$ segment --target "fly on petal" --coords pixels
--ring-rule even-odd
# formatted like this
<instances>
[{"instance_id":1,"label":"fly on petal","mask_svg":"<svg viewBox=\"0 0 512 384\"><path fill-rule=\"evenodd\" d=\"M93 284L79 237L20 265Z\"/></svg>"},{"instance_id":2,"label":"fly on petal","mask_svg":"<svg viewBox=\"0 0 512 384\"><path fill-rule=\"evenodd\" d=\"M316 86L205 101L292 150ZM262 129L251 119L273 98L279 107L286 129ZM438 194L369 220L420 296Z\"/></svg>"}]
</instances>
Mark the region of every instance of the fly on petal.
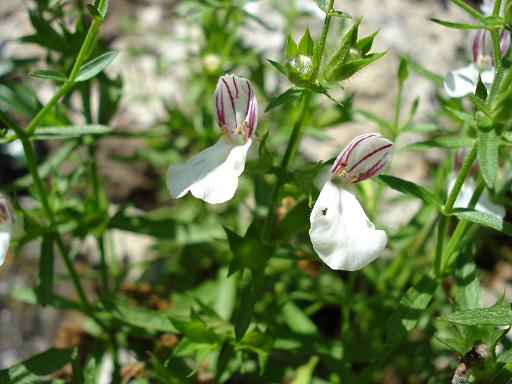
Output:
<instances>
[{"instance_id":1,"label":"fly on petal","mask_svg":"<svg viewBox=\"0 0 512 384\"><path fill-rule=\"evenodd\" d=\"M257 123L257 117L258 107L254 90L249 80L232 75L224 75L218 81L214 95L214 112L217 123L221 129L229 138L241 137L245 143L253 134Z\"/></svg>"},{"instance_id":2,"label":"fly on petal","mask_svg":"<svg viewBox=\"0 0 512 384\"><path fill-rule=\"evenodd\" d=\"M392 142L382 137L377 133L370 133L360 135L353 139L339 154L331 170L331 177L340 176L353 183L372 177L381 173L384 168L391 158L394 150L394 146Z\"/></svg>"}]
</instances>

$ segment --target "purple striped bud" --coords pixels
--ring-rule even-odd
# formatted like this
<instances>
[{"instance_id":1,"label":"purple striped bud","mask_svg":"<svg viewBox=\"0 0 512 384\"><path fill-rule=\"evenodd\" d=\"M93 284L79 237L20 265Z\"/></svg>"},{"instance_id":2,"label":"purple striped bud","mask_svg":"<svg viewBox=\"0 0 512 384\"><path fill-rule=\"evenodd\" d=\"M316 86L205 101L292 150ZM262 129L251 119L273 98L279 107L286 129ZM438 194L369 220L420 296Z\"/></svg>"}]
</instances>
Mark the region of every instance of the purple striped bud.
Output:
<instances>
[{"instance_id":1,"label":"purple striped bud","mask_svg":"<svg viewBox=\"0 0 512 384\"><path fill-rule=\"evenodd\" d=\"M214 95L214 111L216 120L223 133L232 139L232 135L237 135L243 138L244 142L254 134L257 123L258 106L254 90L249 80L232 75L224 75L219 80Z\"/></svg>"},{"instance_id":2,"label":"purple striped bud","mask_svg":"<svg viewBox=\"0 0 512 384\"><path fill-rule=\"evenodd\" d=\"M472 44L472 59L477 66L481 68L488 68L494 65L492 44L490 31L481 29L477 31ZM503 28L500 32L500 50L501 56L504 56L508 51L510 47L511 39L510 33Z\"/></svg>"},{"instance_id":3,"label":"purple striped bud","mask_svg":"<svg viewBox=\"0 0 512 384\"><path fill-rule=\"evenodd\" d=\"M340 176L353 183L370 178L381 173L393 154L394 144L377 133L370 133L360 135L353 139L339 154L331 170L331 177Z\"/></svg>"},{"instance_id":4,"label":"purple striped bud","mask_svg":"<svg viewBox=\"0 0 512 384\"><path fill-rule=\"evenodd\" d=\"M4 197L0 195L0 226L4 224L11 225L14 223L15 219L11 206L8 200Z\"/></svg>"}]
</instances>

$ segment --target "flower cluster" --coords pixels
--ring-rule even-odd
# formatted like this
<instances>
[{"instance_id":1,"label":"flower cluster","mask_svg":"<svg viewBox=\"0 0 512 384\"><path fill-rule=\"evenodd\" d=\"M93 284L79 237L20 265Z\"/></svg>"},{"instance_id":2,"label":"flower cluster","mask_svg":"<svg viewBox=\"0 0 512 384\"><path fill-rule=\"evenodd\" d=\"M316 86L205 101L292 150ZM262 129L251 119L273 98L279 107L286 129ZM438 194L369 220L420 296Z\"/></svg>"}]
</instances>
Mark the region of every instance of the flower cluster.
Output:
<instances>
[{"instance_id":1,"label":"flower cluster","mask_svg":"<svg viewBox=\"0 0 512 384\"><path fill-rule=\"evenodd\" d=\"M322 189L310 216L311 228L309 232L314 249L325 263L333 269L354 270L362 268L376 258L386 245L387 237L384 231L376 229L365 213L351 189L352 184L379 174L389 161L393 152L393 143L375 133L359 135L340 153L330 171L329 181L324 181ZM219 79L214 95L214 110L216 121L223 134L217 143L192 157L184 164L174 164L169 167L167 175L167 185L172 197L179 198L190 192L194 196L212 204L227 202L233 197L238 185L238 178L244 170L245 163L257 122L257 103L253 88L248 80L234 75L225 75Z\"/></svg>"},{"instance_id":2,"label":"flower cluster","mask_svg":"<svg viewBox=\"0 0 512 384\"><path fill-rule=\"evenodd\" d=\"M238 186L238 178L243 172L248 152L252 144L252 137L256 128L257 122L258 107L254 90L249 80L232 75L225 75L219 79L214 95L214 110L217 123L223 134L217 142L189 159L185 164L176 164L169 166L167 174L167 185L172 197L179 198L190 192L195 197L203 200L208 203L215 204L226 202L232 198Z\"/></svg>"}]
</instances>

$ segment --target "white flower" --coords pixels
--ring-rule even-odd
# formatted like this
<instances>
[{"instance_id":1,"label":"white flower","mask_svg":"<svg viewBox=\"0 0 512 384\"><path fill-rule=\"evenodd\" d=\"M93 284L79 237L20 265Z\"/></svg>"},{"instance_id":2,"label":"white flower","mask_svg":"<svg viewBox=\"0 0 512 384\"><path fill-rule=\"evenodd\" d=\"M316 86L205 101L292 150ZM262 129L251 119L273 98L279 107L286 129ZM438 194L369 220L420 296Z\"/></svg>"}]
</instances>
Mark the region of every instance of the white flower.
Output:
<instances>
[{"instance_id":1,"label":"white flower","mask_svg":"<svg viewBox=\"0 0 512 384\"><path fill-rule=\"evenodd\" d=\"M330 180L325 183L313 208L310 218L311 227L309 233L313 247L322 260L332 269L353 271L364 267L376 258L387 245L387 237L385 232L381 230L376 230L374 225L368 218L353 192L351 184L371 177L380 173L391 158L394 148L393 143L382 137L378 133L362 134L352 140L338 156L330 172L331 179L337 176L341 176L341 182L337 184Z\"/></svg>"},{"instance_id":2,"label":"white flower","mask_svg":"<svg viewBox=\"0 0 512 384\"><path fill-rule=\"evenodd\" d=\"M476 188L474 177L469 176L463 184L454 204L454 208L467 208L474 193ZM503 219L506 213L505 208L492 202L489 197L487 192L484 192L479 199L474 209L481 212L491 214ZM448 193L449 194L453 188L456 178L456 174L451 174L449 178Z\"/></svg>"},{"instance_id":3,"label":"white flower","mask_svg":"<svg viewBox=\"0 0 512 384\"><path fill-rule=\"evenodd\" d=\"M471 49L472 58L473 62L467 66L454 70L450 70L444 79L444 88L449 97L454 98L460 98L472 93L475 94L479 76L487 90L489 90L495 75L491 36L488 30L477 30L474 37ZM500 35L500 52L502 56L506 54L510 46L510 33L505 30L501 30Z\"/></svg>"},{"instance_id":4,"label":"white flower","mask_svg":"<svg viewBox=\"0 0 512 384\"><path fill-rule=\"evenodd\" d=\"M459 69L449 71L447 75L445 76L443 85L445 90L449 97L454 98L460 98L472 93L475 94L479 76L481 76L482 82L488 90L489 89L494 79L494 68L492 67L485 69L480 69L474 64L472 63L467 66Z\"/></svg>"},{"instance_id":5,"label":"white flower","mask_svg":"<svg viewBox=\"0 0 512 384\"><path fill-rule=\"evenodd\" d=\"M0 265L2 265L8 252L10 239L13 233L16 219L8 201L5 197L0 195Z\"/></svg>"},{"instance_id":6,"label":"white flower","mask_svg":"<svg viewBox=\"0 0 512 384\"><path fill-rule=\"evenodd\" d=\"M190 191L192 195L211 204L224 203L233 197L238 185L238 178L244 170L246 158L252 143L252 136L256 128L258 107L254 91L249 80L232 75L225 75L219 79L214 95L214 109L216 120L223 134L217 143L195 155L184 164L176 164L169 166L167 174L167 185L172 197L180 198Z\"/></svg>"}]
</instances>

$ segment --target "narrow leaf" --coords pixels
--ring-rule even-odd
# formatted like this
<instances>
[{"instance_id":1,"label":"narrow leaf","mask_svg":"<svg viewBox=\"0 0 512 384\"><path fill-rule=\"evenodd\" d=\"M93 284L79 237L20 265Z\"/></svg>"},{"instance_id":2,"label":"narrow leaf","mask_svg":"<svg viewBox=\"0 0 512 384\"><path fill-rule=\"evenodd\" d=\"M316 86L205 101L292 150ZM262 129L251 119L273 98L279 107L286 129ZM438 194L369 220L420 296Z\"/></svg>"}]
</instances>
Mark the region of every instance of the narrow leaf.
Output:
<instances>
[{"instance_id":1,"label":"narrow leaf","mask_svg":"<svg viewBox=\"0 0 512 384\"><path fill-rule=\"evenodd\" d=\"M62 140L80 137L84 135L103 135L112 132L112 128L104 125L94 124L88 125L62 126L38 127L31 138L33 140Z\"/></svg>"},{"instance_id":2,"label":"narrow leaf","mask_svg":"<svg viewBox=\"0 0 512 384\"><path fill-rule=\"evenodd\" d=\"M65 74L59 71L50 70L46 70L42 69L43 70L36 70L31 72L30 75L31 76L46 79L52 80L63 83L67 80L67 78Z\"/></svg>"},{"instance_id":3,"label":"narrow leaf","mask_svg":"<svg viewBox=\"0 0 512 384\"><path fill-rule=\"evenodd\" d=\"M452 22L435 18L429 18L429 20L444 26L447 27L457 29L485 29L485 25L481 24L461 23Z\"/></svg>"},{"instance_id":4,"label":"narrow leaf","mask_svg":"<svg viewBox=\"0 0 512 384\"><path fill-rule=\"evenodd\" d=\"M466 136L445 136L425 141L413 143L403 148L402 151L423 151L427 149L434 148L447 148L451 149L458 148L464 148L471 147L474 143L476 139Z\"/></svg>"},{"instance_id":5,"label":"narrow leaf","mask_svg":"<svg viewBox=\"0 0 512 384\"><path fill-rule=\"evenodd\" d=\"M281 105L291 102L295 100L301 96L303 92L301 89L294 88L290 88L278 96L271 99L264 112L268 112L273 109Z\"/></svg>"},{"instance_id":6,"label":"narrow leaf","mask_svg":"<svg viewBox=\"0 0 512 384\"><path fill-rule=\"evenodd\" d=\"M484 324L500 326L512 325L512 311L510 306L501 305L488 308L479 308L467 309L462 311L456 312L440 317L440 319L446 321L457 324L472 325L484 325Z\"/></svg>"},{"instance_id":7,"label":"narrow leaf","mask_svg":"<svg viewBox=\"0 0 512 384\"><path fill-rule=\"evenodd\" d=\"M3 383L22 384L29 383L37 383L41 381L39 378L50 374L60 369L66 364L71 362L74 353L74 349L57 349L53 348L34 356L22 362L0 371L0 382Z\"/></svg>"},{"instance_id":8,"label":"narrow leaf","mask_svg":"<svg viewBox=\"0 0 512 384\"><path fill-rule=\"evenodd\" d=\"M106 68L117 56L118 52L114 51L109 51L100 55L88 62L81 66L76 79L76 82L80 82L88 80L95 76Z\"/></svg>"},{"instance_id":9,"label":"narrow leaf","mask_svg":"<svg viewBox=\"0 0 512 384\"><path fill-rule=\"evenodd\" d=\"M409 289L399 302L398 309L394 312L389 321L387 329L387 341L388 345L396 345L415 327L419 319L429 304L438 287L438 283L434 279L426 274L417 284Z\"/></svg>"},{"instance_id":10,"label":"narrow leaf","mask_svg":"<svg viewBox=\"0 0 512 384\"><path fill-rule=\"evenodd\" d=\"M478 211L472 209L464 208L457 208L452 211L451 214L461 219L467 220L477 224L483 225L489 227L498 231L512 238L512 224L508 222L497 216L491 214Z\"/></svg>"},{"instance_id":11,"label":"narrow leaf","mask_svg":"<svg viewBox=\"0 0 512 384\"><path fill-rule=\"evenodd\" d=\"M496 176L498 168L498 153L499 137L494 129L485 130L481 129L478 132L478 158L481 171L485 182L488 187L493 190L495 186Z\"/></svg>"},{"instance_id":12,"label":"narrow leaf","mask_svg":"<svg viewBox=\"0 0 512 384\"><path fill-rule=\"evenodd\" d=\"M266 60L280 72L284 75L288 77L288 73L285 65L282 64L267 58Z\"/></svg>"},{"instance_id":13,"label":"narrow leaf","mask_svg":"<svg viewBox=\"0 0 512 384\"><path fill-rule=\"evenodd\" d=\"M396 177L385 175L381 175L377 178L390 187L400 192L414 196L421 199L428 204L431 204L436 206L441 207L443 203L439 196L425 188L408 181Z\"/></svg>"}]
</instances>

